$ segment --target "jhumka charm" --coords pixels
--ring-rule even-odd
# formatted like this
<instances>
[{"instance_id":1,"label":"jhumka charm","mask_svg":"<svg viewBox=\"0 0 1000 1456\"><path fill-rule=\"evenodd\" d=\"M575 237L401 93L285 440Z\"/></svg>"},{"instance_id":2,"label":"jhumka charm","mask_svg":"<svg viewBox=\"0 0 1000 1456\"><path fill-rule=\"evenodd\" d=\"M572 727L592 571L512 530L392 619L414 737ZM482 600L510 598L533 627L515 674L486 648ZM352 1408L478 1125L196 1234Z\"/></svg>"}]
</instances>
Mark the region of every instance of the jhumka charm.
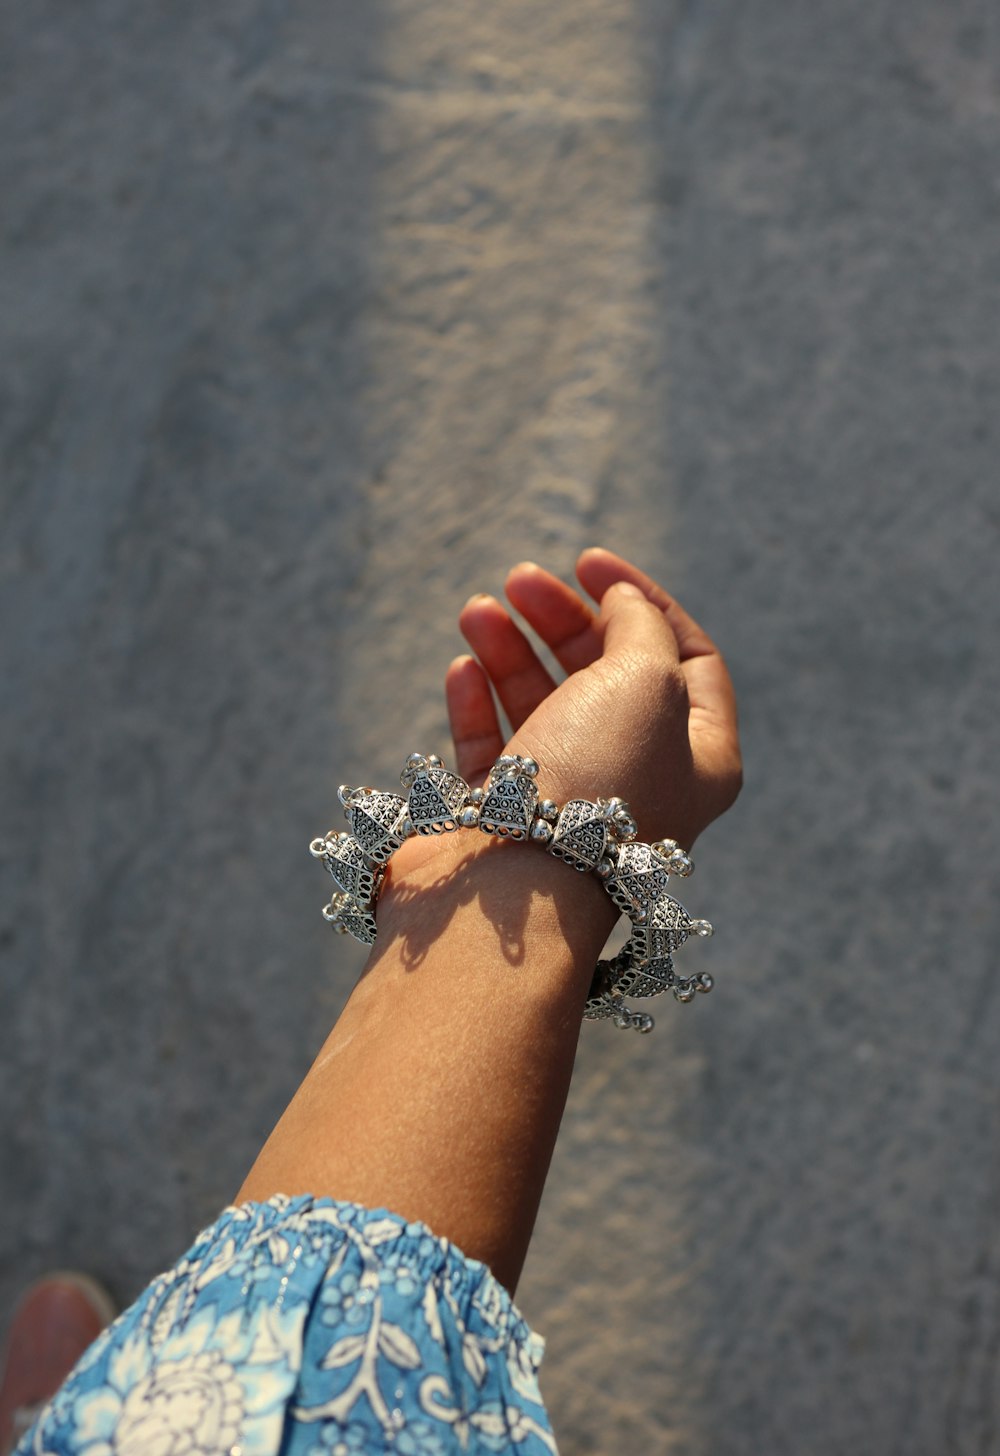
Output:
<instances>
[{"instance_id":1,"label":"jhumka charm","mask_svg":"<svg viewBox=\"0 0 1000 1456\"><path fill-rule=\"evenodd\" d=\"M548 846L549 852L581 871L594 871L604 856L610 840L622 842L634 837L637 831L635 822L623 800L615 798L593 802L582 799L570 799L563 807L559 814Z\"/></svg>"},{"instance_id":2,"label":"jhumka charm","mask_svg":"<svg viewBox=\"0 0 1000 1456\"><path fill-rule=\"evenodd\" d=\"M333 895L329 904L323 907L323 916L340 934L347 933L363 944L374 945L376 938L376 920L372 909L359 906L349 894Z\"/></svg>"},{"instance_id":3,"label":"jhumka charm","mask_svg":"<svg viewBox=\"0 0 1000 1456\"><path fill-rule=\"evenodd\" d=\"M672 955L690 936L709 937L714 932L711 922L692 918L681 904L669 895L663 895L653 905L643 920L633 922L632 932L626 947L628 956L615 985L621 994L642 997L654 996L672 988L676 998L684 1003L692 1000L696 992L706 993L712 989L712 977L706 973L687 978L679 978L674 971Z\"/></svg>"},{"instance_id":4,"label":"jhumka charm","mask_svg":"<svg viewBox=\"0 0 1000 1456\"><path fill-rule=\"evenodd\" d=\"M539 766L532 759L514 755L502 755L494 764L486 783L482 800L479 807L478 826L484 832L519 840L528 838L538 799L538 790L535 781Z\"/></svg>"},{"instance_id":5,"label":"jhumka charm","mask_svg":"<svg viewBox=\"0 0 1000 1456\"><path fill-rule=\"evenodd\" d=\"M365 855L376 862L385 863L401 845L409 830L406 801L398 795L364 787L355 789L341 786L338 793L354 835Z\"/></svg>"},{"instance_id":6,"label":"jhumka charm","mask_svg":"<svg viewBox=\"0 0 1000 1456\"><path fill-rule=\"evenodd\" d=\"M407 812L414 829L421 834L437 834L458 830L461 811L469 801L470 787L459 775L446 770L439 756L413 753L408 757L400 778L401 786L408 791Z\"/></svg>"},{"instance_id":7,"label":"jhumka charm","mask_svg":"<svg viewBox=\"0 0 1000 1456\"><path fill-rule=\"evenodd\" d=\"M606 882L607 891L618 908L628 915L633 923L646 916L653 905L666 892L669 881L669 872L665 860L656 854L649 844L629 842L620 848L613 874Z\"/></svg>"},{"instance_id":8,"label":"jhumka charm","mask_svg":"<svg viewBox=\"0 0 1000 1456\"><path fill-rule=\"evenodd\" d=\"M326 836L312 841L309 851L317 858L321 859L340 890L361 905L369 906L376 897L385 870L370 864L358 840L346 833L330 830Z\"/></svg>"},{"instance_id":9,"label":"jhumka charm","mask_svg":"<svg viewBox=\"0 0 1000 1456\"><path fill-rule=\"evenodd\" d=\"M628 943L610 960L600 960L597 966L584 1011L584 1018L590 1020L612 1019L617 1027L624 1029L630 1028L645 1033L650 1032L654 1026L654 1018L647 1013L634 1011L624 1003L623 980L629 968L630 947Z\"/></svg>"},{"instance_id":10,"label":"jhumka charm","mask_svg":"<svg viewBox=\"0 0 1000 1456\"><path fill-rule=\"evenodd\" d=\"M635 937L634 931L625 948L627 955L623 969L615 984L620 994L638 997L651 997L662 993L672 987L675 981L675 975L672 957L668 954L651 958L640 965L634 957Z\"/></svg>"},{"instance_id":11,"label":"jhumka charm","mask_svg":"<svg viewBox=\"0 0 1000 1456\"><path fill-rule=\"evenodd\" d=\"M634 924L632 936L632 958L634 963L641 966L669 958L692 934L704 937L711 936L713 929L709 921L692 919L682 905L669 895L663 895L654 904L644 920Z\"/></svg>"}]
</instances>

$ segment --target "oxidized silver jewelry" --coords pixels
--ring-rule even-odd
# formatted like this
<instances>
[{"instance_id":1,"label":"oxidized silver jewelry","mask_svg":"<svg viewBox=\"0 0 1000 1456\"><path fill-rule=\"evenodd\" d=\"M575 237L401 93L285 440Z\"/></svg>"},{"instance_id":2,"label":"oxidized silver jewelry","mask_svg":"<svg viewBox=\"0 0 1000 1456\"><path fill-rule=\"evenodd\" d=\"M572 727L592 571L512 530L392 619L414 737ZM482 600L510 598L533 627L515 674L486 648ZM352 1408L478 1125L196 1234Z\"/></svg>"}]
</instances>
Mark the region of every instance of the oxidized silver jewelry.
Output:
<instances>
[{"instance_id":1,"label":"oxidized silver jewelry","mask_svg":"<svg viewBox=\"0 0 1000 1456\"><path fill-rule=\"evenodd\" d=\"M637 842L637 825L623 799L571 799L562 806L539 796L537 762L521 755L502 755L494 764L483 788L471 788L460 776L446 769L439 756L411 753L399 778L408 798L367 788L341 787L338 793L353 832L330 831L310 844L310 852L324 863L339 889L322 911L334 928L372 946L376 937L375 908L391 855L410 836L448 833L463 827L517 840L532 839L581 872L594 872L633 926L629 940L612 959L598 961L586 1003L584 1017L648 1032L654 1025L651 1015L628 1008L624 996L649 997L670 990L681 1003L712 989L712 977L707 973L685 978L676 976L672 956L690 936L711 936L711 923L693 918L667 891L670 875L685 877L694 871L690 856L671 839L649 844Z\"/></svg>"},{"instance_id":2,"label":"oxidized silver jewelry","mask_svg":"<svg viewBox=\"0 0 1000 1456\"><path fill-rule=\"evenodd\" d=\"M682 905L668 894L663 894L653 905L651 909L642 920L634 922L632 936L632 959L638 966L659 960L666 959L683 945L690 935L710 937L714 930L709 921L692 919Z\"/></svg>"},{"instance_id":3,"label":"oxidized silver jewelry","mask_svg":"<svg viewBox=\"0 0 1000 1456\"><path fill-rule=\"evenodd\" d=\"M376 898L385 871L383 866L373 864L366 855L359 841L345 832L330 830L325 837L314 839L310 845L310 854L323 861L339 890L361 905L370 906Z\"/></svg>"},{"instance_id":4,"label":"oxidized silver jewelry","mask_svg":"<svg viewBox=\"0 0 1000 1456\"><path fill-rule=\"evenodd\" d=\"M621 847L612 871L604 881L614 903L635 923L644 920L657 900L666 893L670 874L689 876L693 871L693 861L672 841L660 841L652 845L629 841Z\"/></svg>"},{"instance_id":5,"label":"oxidized silver jewelry","mask_svg":"<svg viewBox=\"0 0 1000 1456\"><path fill-rule=\"evenodd\" d=\"M408 790L407 812L415 830L420 834L431 834L455 831L459 826L459 814L469 800L470 786L458 775L446 770L438 756L411 753L400 776L401 787Z\"/></svg>"},{"instance_id":6,"label":"oxidized silver jewelry","mask_svg":"<svg viewBox=\"0 0 1000 1456\"><path fill-rule=\"evenodd\" d=\"M590 1020L612 1019L620 1029L632 1028L644 1033L651 1031L654 1025L654 1018L647 1013L634 1011L626 1005L620 985L621 978L628 966L629 947L626 943L613 959L599 961L584 1010L584 1018Z\"/></svg>"},{"instance_id":7,"label":"oxidized silver jewelry","mask_svg":"<svg viewBox=\"0 0 1000 1456\"><path fill-rule=\"evenodd\" d=\"M490 771L479 808L478 826L483 832L520 840L528 837L538 800L538 789L534 781L539 768L534 760L516 755L504 755L497 760Z\"/></svg>"},{"instance_id":8,"label":"oxidized silver jewelry","mask_svg":"<svg viewBox=\"0 0 1000 1456\"><path fill-rule=\"evenodd\" d=\"M347 933L363 944L374 945L377 931L373 909L360 906L347 894L333 895L329 904L323 907L323 915L338 933Z\"/></svg>"},{"instance_id":9,"label":"oxidized silver jewelry","mask_svg":"<svg viewBox=\"0 0 1000 1456\"><path fill-rule=\"evenodd\" d=\"M609 842L624 842L634 839L637 832L636 823L624 801L613 797L609 800L600 799L595 802L579 799L568 800L558 815L548 848L553 855L563 859L581 871L595 871L604 858Z\"/></svg>"},{"instance_id":10,"label":"oxidized silver jewelry","mask_svg":"<svg viewBox=\"0 0 1000 1456\"><path fill-rule=\"evenodd\" d=\"M411 832L406 803L400 796L363 787L354 790L342 785L338 790L338 797L343 805L354 834L364 853L378 863L385 863Z\"/></svg>"}]
</instances>

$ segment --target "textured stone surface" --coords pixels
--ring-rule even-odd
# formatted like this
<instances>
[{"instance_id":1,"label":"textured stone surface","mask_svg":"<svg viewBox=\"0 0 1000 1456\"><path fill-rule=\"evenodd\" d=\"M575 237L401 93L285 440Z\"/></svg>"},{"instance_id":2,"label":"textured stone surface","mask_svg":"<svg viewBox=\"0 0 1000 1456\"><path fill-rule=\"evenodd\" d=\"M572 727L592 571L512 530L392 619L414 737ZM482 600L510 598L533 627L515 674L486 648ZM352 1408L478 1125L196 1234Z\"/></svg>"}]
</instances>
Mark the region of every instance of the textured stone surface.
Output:
<instances>
[{"instance_id":1,"label":"textured stone surface","mask_svg":"<svg viewBox=\"0 0 1000 1456\"><path fill-rule=\"evenodd\" d=\"M334 821L338 780L390 783L406 750L446 746L437 682L454 650L457 605L525 554L567 571L578 548L598 539L632 554L675 586L727 649L743 696L749 783L737 810L705 837L685 900L721 933L684 953L713 970L718 991L691 1010L661 1003L652 1038L586 1026L563 1135L519 1301L550 1342L544 1383L565 1456L614 1451L694 1455L989 1452L997 1446L1000 1240L996 1165L998 1002L996 722L1000 708L997 461L1000 456L1000 60L995 19L982 3L517 3L127 5L41 1L3 16L0 135L3 809L0 1303L52 1264L83 1264L127 1299L231 1194L350 986L359 958L318 917L326 885L304 847Z\"/></svg>"}]
</instances>

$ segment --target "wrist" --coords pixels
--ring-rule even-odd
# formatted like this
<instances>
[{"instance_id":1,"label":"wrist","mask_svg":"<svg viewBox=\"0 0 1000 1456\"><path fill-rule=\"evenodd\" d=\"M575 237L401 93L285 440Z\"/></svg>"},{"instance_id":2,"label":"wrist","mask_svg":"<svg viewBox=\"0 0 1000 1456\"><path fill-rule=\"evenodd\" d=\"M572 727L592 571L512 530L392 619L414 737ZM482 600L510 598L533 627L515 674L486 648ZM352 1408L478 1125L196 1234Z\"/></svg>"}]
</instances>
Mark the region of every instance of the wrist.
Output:
<instances>
[{"instance_id":1,"label":"wrist","mask_svg":"<svg viewBox=\"0 0 1000 1456\"><path fill-rule=\"evenodd\" d=\"M418 960L445 931L468 934L469 959L498 957L509 963L541 962L565 979L567 973L581 984L585 994L601 951L620 914L595 875L577 872L536 845L488 836L473 829L439 836L419 836L404 843L391 860L377 907L378 949L373 953L372 965L395 944L405 959Z\"/></svg>"},{"instance_id":2,"label":"wrist","mask_svg":"<svg viewBox=\"0 0 1000 1456\"><path fill-rule=\"evenodd\" d=\"M400 777L408 798L367 788L338 790L354 834L331 832L309 844L312 855L325 861L341 892L323 910L328 921L379 949L371 955L357 992L359 1005L369 992L387 987L394 996L412 978L440 996L480 990L482 967L518 966L524 995L547 998L548 1009L568 1010L575 1001L587 1019L613 1018L617 1027L651 1031L654 1018L625 1005L622 995L651 996L670 987L682 1002L711 987L711 977L676 977L671 954L692 934L711 935L710 922L692 920L682 905L667 893L668 875L690 875L693 863L674 841L641 842L629 807L621 798L570 799L563 805L539 797L536 760L520 755L500 755L482 788L472 789L434 756L412 753ZM617 918L612 904L632 922L632 934L618 953L606 960L599 955ZM414 979L406 974L420 966L434 972ZM567 875L560 859L585 873Z\"/></svg>"}]
</instances>

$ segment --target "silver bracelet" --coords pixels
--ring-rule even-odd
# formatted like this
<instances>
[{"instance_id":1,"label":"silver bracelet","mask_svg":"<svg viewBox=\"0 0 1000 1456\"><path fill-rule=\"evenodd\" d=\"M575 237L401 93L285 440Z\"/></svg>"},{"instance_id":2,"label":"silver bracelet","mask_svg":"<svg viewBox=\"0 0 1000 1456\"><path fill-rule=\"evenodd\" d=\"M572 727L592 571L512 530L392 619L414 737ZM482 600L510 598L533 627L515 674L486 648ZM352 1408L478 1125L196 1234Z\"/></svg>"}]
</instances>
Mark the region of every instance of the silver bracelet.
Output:
<instances>
[{"instance_id":1,"label":"silver bracelet","mask_svg":"<svg viewBox=\"0 0 1000 1456\"><path fill-rule=\"evenodd\" d=\"M375 909L391 855L411 836L449 833L465 827L513 840L533 840L577 870L595 874L632 926L628 941L613 958L598 961L584 1011L587 1020L611 1019L617 1027L652 1031L653 1017L626 1005L624 997L647 998L670 990L682 1004L713 988L709 973L683 978L674 971L673 955L690 936L709 937L714 931L709 921L695 919L667 892L670 876L689 877L694 867L690 856L671 839L649 844L638 841L636 822L622 799L570 799L561 807L551 799L540 799L537 785L538 765L530 758L505 754L495 762L483 788L472 788L436 755L410 754L399 777L405 796L364 787L341 786L338 792L351 832L331 830L310 842L310 853L325 864L338 889L321 913L339 933L347 933L366 945L374 945L377 931Z\"/></svg>"}]
</instances>

